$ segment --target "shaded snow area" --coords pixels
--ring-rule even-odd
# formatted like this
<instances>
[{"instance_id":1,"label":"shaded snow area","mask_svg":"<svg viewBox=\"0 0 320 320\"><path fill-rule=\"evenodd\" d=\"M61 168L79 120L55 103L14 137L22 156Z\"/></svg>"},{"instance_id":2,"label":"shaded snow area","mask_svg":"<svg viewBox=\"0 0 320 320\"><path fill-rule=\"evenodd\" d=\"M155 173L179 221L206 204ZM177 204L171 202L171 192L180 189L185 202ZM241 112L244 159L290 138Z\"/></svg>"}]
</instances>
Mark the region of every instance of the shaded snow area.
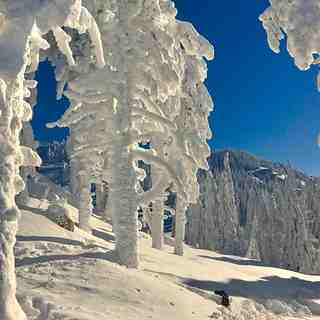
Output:
<instances>
[{"instance_id":1,"label":"shaded snow area","mask_svg":"<svg viewBox=\"0 0 320 320\"><path fill-rule=\"evenodd\" d=\"M92 218L93 236L89 235L76 227L73 233L59 227L45 216L47 203L31 199L26 210L22 211L18 241L15 247L18 284L18 298L30 320L144 320L148 319L163 320L203 320L207 319L236 320L320 319L320 277L304 275L280 269L264 267L256 261L230 256L219 255L213 252L186 247L185 256L180 257L173 254L172 239L167 238L164 250L160 251L151 248L151 240L148 235L140 234L142 263L139 270L130 270L115 263L113 258L114 236L109 225L96 216ZM231 308L226 308L220 305L220 297L213 294L213 290L224 290L232 296Z\"/></svg>"}]
</instances>

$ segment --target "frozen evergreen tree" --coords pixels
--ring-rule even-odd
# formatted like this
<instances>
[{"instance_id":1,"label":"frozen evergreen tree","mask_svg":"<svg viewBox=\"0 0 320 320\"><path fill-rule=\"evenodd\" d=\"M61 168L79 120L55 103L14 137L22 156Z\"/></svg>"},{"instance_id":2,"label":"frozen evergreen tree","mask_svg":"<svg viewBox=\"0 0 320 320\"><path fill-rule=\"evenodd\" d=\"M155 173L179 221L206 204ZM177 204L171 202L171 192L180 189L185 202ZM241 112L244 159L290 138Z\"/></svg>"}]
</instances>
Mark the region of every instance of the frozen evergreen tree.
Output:
<instances>
[{"instance_id":1,"label":"frozen evergreen tree","mask_svg":"<svg viewBox=\"0 0 320 320\"><path fill-rule=\"evenodd\" d=\"M25 166L20 168L20 174L22 179L23 179L25 186L24 190L23 190L17 195L16 200L17 203L22 205L26 204L27 201L29 197L28 186L27 184L29 179L35 175L35 168L33 167L27 167ZM32 127L30 122L25 122L21 131L20 137L20 141L21 145L28 147L35 152L37 148L38 144L37 143L34 139Z\"/></svg>"},{"instance_id":2,"label":"frozen evergreen tree","mask_svg":"<svg viewBox=\"0 0 320 320\"><path fill-rule=\"evenodd\" d=\"M100 139L97 129L93 132L90 129L90 125L95 128L94 122L98 127L98 117L92 122L93 113L76 119L72 118L74 114L74 110L83 106L87 102L84 100L79 101L73 98L72 93L70 97L65 93L71 99L71 105L64 115L60 122L49 125L49 127L57 125L62 126L66 126L70 128L70 136L68 140L68 153L70 161L70 180L71 190L77 200L77 204L79 211L79 224L81 228L89 232L91 231L90 222L90 218L92 211L92 204L91 185L92 183L101 181L100 177L102 169L101 164L103 160L100 155L100 151L94 146L96 139ZM101 38L98 27L93 17L89 14L88 10L82 7L81 11L77 12L80 18L77 29L66 29L69 38L70 50L73 56L61 55L59 51L59 42L57 47L52 46L46 55L55 67L55 74L58 82L57 99L61 98L66 82L71 88L73 84L73 80L83 77L98 68L103 68L105 64L102 47ZM71 22L69 26L75 26Z\"/></svg>"},{"instance_id":3,"label":"frozen evergreen tree","mask_svg":"<svg viewBox=\"0 0 320 320\"><path fill-rule=\"evenodd\" d=\"M71 80L66 94L71 101L71 107L57 124L61 126L79 127L75 139L79 140L78 151L89 155L95 152L104 157L103 165L102 180L108 182L109 188L108 207L111 211L114 231L116 235L116 252L121 263L129 267L138 267L138 226L137 207L146 207L152 202L158 202L154 207L160 207L166 196L165 190L173 183L179 194L180 204L178 214L179 228L177 253L182 254L184 214L186 206L197 198L197 184L195 174L198 167L206 168L206 159L208 152L206 141L210 136L207 117L212 108L211 99L202 83L206 76L206 67L202 57L213 58L213 53L211 45L197 33L191 25L175 19L176 13L173 2L167 1L132 2L127 0L115 1L105 1L87 2L102 32L102 45L105 51L106 67L100 70L87 68L85 73L78 72L78 76ZM142 160L153 167L153 188L145 193L139 186L145 175L137 165ZM151 148L145 149L140 146L147 143Z\"/></svg>"},{"instance_id":4,"label":"frozen evergreen tree","mask_svg":"<svg viewBox=\"0 0 320 320\"><path fill-rule=\"evenodd\" d=\"M72 177L71 178L73 185L72 189L75 196L78 202L79 216L79 224L80 228L88 232L91 232L90 218L92 213L93 206L92 199L91 187L93 183L102 183L103 159L99 151L95 150L88 151L86 147L82 152L77 152L78 145L75 145L70 152L71 164ZM77 141L76 137L74 140ZM73 137L73 134L70 136Z\"/></svg>"},{"instance_id":5,"label":"frozen evergreen tree","mask_svg":"<svg viewBox=\"0 0 320 320\"><path fill-rule=\"evenodd\" d=\"M24 183L19 174L19 166L40 166L40 159L30 148L21 146L19 140L23 122L31 120L32 112L31 105L24 100L30 96L30 90L36 87L36 81L26 79L26 74L34 72L38 68L40 50L47 50L50 44L42 37L52 31L61 50L72 65L71 52L68 43L70 39L62 28L64 26L75 28L90 29L94 44L98 44L98 30L93 30L87 19L83 21L82 17L90 17L88 11L81 6L81 1L77 0L46 1L28 0L24 1L16 0L2 1L0 3L0 136L0 268L0 314L2 320L25 320L26 318L16 299L15 260L13 251L20 213L15 203L15 195L21 192L24 188Z\"/></svg>"}]
</instances>

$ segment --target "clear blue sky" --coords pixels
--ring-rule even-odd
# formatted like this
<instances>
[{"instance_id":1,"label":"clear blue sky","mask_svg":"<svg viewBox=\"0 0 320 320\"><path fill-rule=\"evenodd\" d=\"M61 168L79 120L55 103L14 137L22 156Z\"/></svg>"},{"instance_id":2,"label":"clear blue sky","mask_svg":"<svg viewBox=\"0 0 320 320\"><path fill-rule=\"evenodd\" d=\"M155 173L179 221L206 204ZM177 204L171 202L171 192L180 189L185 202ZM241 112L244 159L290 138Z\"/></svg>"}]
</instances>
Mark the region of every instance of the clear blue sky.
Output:
<instances>
[{"instance_id":1,"label":"clear blue sky","mask_svg":"<svg viewBox=\"0 0 320 320\"><path fill-rule=\"evenodd\" d=\"M320 95L316 88L316 69L306 72L302 72L298 70L284 48L279 55L273 53L268 47L264 31L258 19L259 14L268 6L268 0L250 1L237 0L227 1L201 0L197 6L193 0L175 0L179 13L179 19L193 22L199 32L208 38L215 47L216 59L209 64L209 74L207 82L208 89L214 98L215 110L210 119L215 138L210 143L214 149L231 148L245 150L267 159L283 162L289 161L294 166L310 174L320 175L320 149L316 144L317 135L320 130Z\"/></svg>"},{"instance_id":2,"label":"clear blue sky","mask_svg":"<svg viewBox=\"0 0 320 320\"><path fill-rule=\"evenodd\" d=\"M178 19L192 22L200 33L207 37L215 45L216 59L209 64L209 74L207 85L215 103L215 110L210 119L215 138L209 142L213 149L231 148L245 150L267 159L283 162L289 161L293 166L313 175L320 175L320 149L316 144L316 139L320 126L320 96L315 85L316 71L302 72L297 69L284 49L280 55L275 54L268 48L264 31L258 19L259 15L268 4L268 0L251 1L245 4L242 0L223 1L203 0L196 2L192 0L175 0L179 12ZM35 110L35 117L33 121L36 137L41 140L60 139L67 133L64 129L45 130L44 123L48 121L55 121L67 106L66 99L56 104L53 75L48 73L49 67L43 64L38 74L39 86L39 102Z\"/></svg>"}]
</instances>

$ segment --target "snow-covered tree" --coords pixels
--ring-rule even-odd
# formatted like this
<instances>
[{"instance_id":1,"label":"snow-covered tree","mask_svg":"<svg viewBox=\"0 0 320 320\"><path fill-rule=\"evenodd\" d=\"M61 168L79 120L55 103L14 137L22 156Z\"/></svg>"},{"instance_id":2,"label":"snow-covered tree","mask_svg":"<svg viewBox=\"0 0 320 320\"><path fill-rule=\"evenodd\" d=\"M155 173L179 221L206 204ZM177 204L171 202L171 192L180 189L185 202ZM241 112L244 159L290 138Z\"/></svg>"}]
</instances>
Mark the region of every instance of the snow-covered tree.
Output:
<instances>
[{"instance_id":1,"label":"snow-covered tree","mask_svg":"<svg viewBox=\"0 0 320 320\"><path fill-rule=\"evenodd\" d=\"M70 159L71 171L70 177L71 183L71 190L77 200L77 204L79 211L79 224L81 228L89 232L91 231L90 222L90 218L92 211L92 205L91 184L97 181L100 181L99 176L102 170L101 165L99 171L99 164L104 162L101 159L100 152L94 147L94 143L97 138L97 127L98 117L92 126L95 130L89 130L92 123L92 111L88 118L84 116L76 119L72 118L75 110L81 108L82 104L86 104L85 100L79 101L70 96L71 105L62 118L58 123L50 124L49 127L57 125L62 126L66 126L70 128L70 136L68 140L68 154ZM61 98L66 82L72 88L72 81L94 71L97 68L103 68L105 64L102 47L101 37L96 22L87 9L82 7L81 11L74 12L81 17L77 23L70 23L69 26L78 28L76 30L72 29L66 29L68 39L70 47L68 55L61 55L57 47L52 46L45 56L48 58L55 67L55 75L58 83L57 98Z\"/></svg>"},{"instance_id":2,"label":"snow-covered tree","mask_svg":"<svg viewBox=\"0 0 320 320\"><path fill-rule=\"evenodd\" d=\"M17 195L16 200L17 203L22 205L26 204L27 201L29 197L29 195L27 183L29 178L35 175L35 168L33 167L27 167L25 166L20 168L20 175L23 180L25 184L25 188ZM33 130L30 122L25 122L21 131L20 138L20 144L24 146L28 147L34 151L36 151L38 144L34 139L33 132Z\"/></svg>"},{"instance_id":3,"label":"snow-covered tree","mask_svg":"<svg viewBox=\"0 0 320 320\"><path fill-rule=\"evenodd\" d=\"M104 153L106 146L108 146L108 138L106 130L108 124L105 119L101 114L107 114L104 111L105 106L100 103L94 106L94 101L87 103L86 99L77 100L72 89L75 85L77 79L68 81L70 89L65 93L71 99L71 106L57 123L50 124L49 126L65 126L69 127L71 133L68 142L68 152L70 160L71 170L70 180L71 190L77 200L77 204L79 211L79 222L80 228L90 232L91 228L90 223L90 219L92 211L92 205L91 184L95 183L102 184L103 180L103 171L105 162ZM76 73L81 80L86 76Z\"/></svg>"},{"instance_id":4,"label":"snow-covered tree","mask_svg":"<svg viewBox=\"0 0 320 320\"><path fill-rule=\"evenodd\" d=\"M79 217L79 224L80 228L88 232L91 232L90 218L91 218L93 206L92 200L91 185L94 183L101 183L102 181L103 158L99 151L95 150L88 150L88 148L84 148L83 152L77 153L77 147L75 147L70 154L71 160L71 167L75 166L77 169L76 173L77 179L77 189L75 194L78 201Z\"/></svg>"},{"instance_id":5,"label":"snow-covered tree","mask_svg":"<svg viewBox=\"0 0 320 320\"><path fill-rule=\"evenodd\" d=\"M103 216L106 218L108 217L106 216L105 215L107 206L108 190L108 184L107 182L102 180L102 182L95 185L96 206L96 210Z\"/></svg>"},{"instance_id":6,"label":"snow-covered tree","mask_svg":"<svg viewBox=\"0 0 320 320\"><path fill-rule=\"evenodd\" d=\"M13 251L20 213L15 203L15 195L22 191L24 187L24 183L19 174L19 166L40 166L40 159L31 149L20 145L19 139L23 121L29 121L32 116L32 108L24 99L30 96L30 90L37 86L35 81L26 79L25 74L34 72L38 66L40 49L48 49L49 44L42 36L52 31L61 50L69 59L71 56L68 44L69 39L61 26L68 26L74 28L80 27L81 16L78 12L87 12L81 5L81 0L66 0L43 2L32 0L21 1L16 0L0 1L0 133L0 276L0 314L2 320L25 320L26 318L16 299L15 259Z\"/></svg>"},{"instance_id":7,"label":"snow-covered tree","mask_svg":"<svg viewBox=\"0 0 320 320\"><path fill-rule=\"evenodd\" d=\"M166 190L170 181L168 175L159 168L155 166L149 166L149 177L145 174L144 170L146 170L144 165L145 168L141 170L141 183L145 176L151 183L152 187L148 186L150 188L145 188L144 183L141 186L137 185L137 189L140 195L144 197L144 201L140 203L140 209L142 209L144 222L148 225L152 238L152 247L161 250L163 246L164 241L163 224L164 212L165 208L165 201L167 197L167 193ZM138 173L140 169L136 168ZM163 174L165 175L163 178Z\"/></svg>"},{"instance_id":8,"label":"snow-covered tree","mask_svg":"<svg viewBox=\"0 0 320 320\"><path fill-rule=\"evenodd\" d=\"M320 64L320 5L318 0L270 0L270 5L260 17L263 26L267 33L269 46L276 53L280 53L280 41L287 38L287 49L290 55L294 60L297 67L301 70L307 70L313 65ZM320 91L320 77L318 74L318 87Z\"/></svg>"},{"instance_id":9,"label":"snow-covered tree","mask_svg":"<svg viewBox=\"0 0 320 320\"><path fill-rule=\"evenodd\" d=\"M58 126L80 127L76 138L79 142L77 152L83 152L90 156L94 151L104 155L103 181L107 181L110 187L108 205L111 211L114 231L116 236L116 250L120 263L130 267L138 267L138 253L137 210L139 206L146 207L152 202L159 204L164 201L166 194L165 190L172 184L177 188L181 202L178 213L179 223L184 224L184 211L188 203L194 202L197 197L197 190L195 173L198 167L206 168L206 159L208 152L206 141L210 136L207 117L212 105L208 94L201 83L205 80L206 70L202 57L212 58L213 54L211 45L199 35L190 24L180 22L175 19L176 13L173 2L165 0L142 1L132 2L127 0L115 1L91 2L91 11L96 13L98 25L102 31L102 45L105 51L106 67L100 70L90 69L70 81L66 94L71 101L71 107L58 122ZM139 181L145 178L137 164L141 160L153 167L153 188L144 193L139 187ZM179 247L183 239L183 225L178 233ZM145 149L139 146L147 142L151 148ZM176 249L177 253L181 254L183 249Z\"/></svg>"},{"instance_id":10,"label":"snow-covered tree","mask_svg":"<svg viewBox=\"0 0 320 320\"><path fill-rule=\"evenodd\" d=\"M153 202L153 205L152 210L153 208L151 223L152 246L152 247L161 250L163 246L164 240L164 227L163 223L164 213L165 208L163 199L158 199Z\"/></svg>"}]
</instances>

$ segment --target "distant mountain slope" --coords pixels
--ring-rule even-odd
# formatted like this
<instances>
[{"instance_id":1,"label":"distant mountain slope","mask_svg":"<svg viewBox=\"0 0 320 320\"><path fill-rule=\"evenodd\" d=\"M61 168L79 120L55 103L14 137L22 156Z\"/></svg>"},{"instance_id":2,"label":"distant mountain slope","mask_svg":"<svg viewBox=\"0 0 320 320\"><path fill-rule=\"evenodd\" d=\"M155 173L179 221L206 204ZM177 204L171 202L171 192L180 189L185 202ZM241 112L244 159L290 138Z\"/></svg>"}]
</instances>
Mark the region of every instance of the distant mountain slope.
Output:
<instances>
[{"instance_id":1,"label":"distant mountain slope","mask_svg":"<svg viewBox=\"0 0 320 320\"><path fill-rule=\"evenodd\" d=\"M320 187L319 178L310 177L288 166L259 159L245 152L232 150L214 153L209 160L211 172L199 171L198 177L200 185L201 195L198 204L191 207L188 213L188 221L186 231L186 242L200 248L215 250L228 254L239 255L259 259L268 264L306 273L320 274Z\"/></svg>"}]
</instances>

